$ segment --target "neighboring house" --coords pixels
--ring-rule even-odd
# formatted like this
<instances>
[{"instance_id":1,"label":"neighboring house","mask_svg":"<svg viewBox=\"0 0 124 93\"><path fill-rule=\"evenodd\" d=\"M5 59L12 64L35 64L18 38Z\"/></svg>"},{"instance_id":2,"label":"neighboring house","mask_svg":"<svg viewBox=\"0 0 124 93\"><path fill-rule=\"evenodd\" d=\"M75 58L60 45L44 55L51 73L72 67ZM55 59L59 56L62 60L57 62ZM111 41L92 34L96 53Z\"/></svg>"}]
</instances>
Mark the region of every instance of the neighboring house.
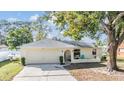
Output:
<instances>
[{"instance_id":1,"label":"neighboring house","mask_svg":"<svg viewBox=\"0 0 124 93\"><path fill-rule=\"evenodd\" d=\"M60 41L48 39L45 39L35 42L24 45L21 48L21 55L23 58L24 56L26 60L26 64L39 63L59 63L59 57L62 56L63 56L64 61L66 64L71 63L88 62L100 62L101 56L101 50L100 48L96 48L91 45L81 42L70 42Z\"/></svg>"},{"instance_id":2,"label":"neighboring house","mask_svg":"<svg viewBox=\"0 0 124 93\"><path fill-rule=\"evenodd\" d=\"M3 48L7 48L7 46L5 45L0 45L0 49Z\"/></svg>"},{"instance_id":3,"label":"neighboring house","mask_svg":"<svg viewBox=\"0 0 124 93\"><path fill-rule=\"evenodd\" d=\"M0 45L0 51L7 51L8 49L9 48L5 45Z\"/></svg>"},{"instance_id":4,"label":"neighboring house","mask_svg":"<svg viewBox=\"0 0 124 93\"><path fill-rule=\"evenodd\" d=\"M117 57L122 58L124 57L124 41L118 48L117 53Z\"/></svg>"}]
</instances>

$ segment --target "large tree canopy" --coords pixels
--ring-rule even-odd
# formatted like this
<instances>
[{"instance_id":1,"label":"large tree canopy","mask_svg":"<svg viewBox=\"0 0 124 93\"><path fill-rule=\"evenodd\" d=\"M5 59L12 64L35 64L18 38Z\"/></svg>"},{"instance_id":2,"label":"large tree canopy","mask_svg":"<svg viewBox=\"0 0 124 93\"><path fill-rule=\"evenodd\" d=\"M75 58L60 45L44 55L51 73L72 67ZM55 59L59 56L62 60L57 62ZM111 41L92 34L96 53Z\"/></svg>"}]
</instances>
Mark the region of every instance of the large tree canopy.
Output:
<instances>
[{"instance_id":1,"label":"large tree canopy","mask_svg":"<svg viewBox=\"0 0 124 93\"><path fill-rule=\"evenodd\" d=\"M114 70L113 69L117 70L118 69L116 64L117 50L118 46L121 44L124 39L124 12L112 11L107 12L103 11L102 12L98 11L70 11L66 12L52 12L48 13L48 20L52 20L60 30L64 30L64 34L65 36L69 36L73 38L75 40L79 40L83 37L88 36L92 38L99 38L99 34L103 33L107 35L108 39L109 49L108 51L110 59L108 65L109 72L110 71Z\"/></svg>"},{"instance_id":2,"label":"large tree canopy","mask_svg":"<svg viewBox=\"0 0 124 93\"><path fill-rule=\"evenodd\" d=\"M92 38L99 36L97 34L98 30L100 30L100 26L99 22L100 24L100 19L104 16L103 13L105 12L82 12L78 11L80 12L52 12L48 15L51 17L49 17L57 26L60 30L64 30L65 31L64 34L65 36L69 36L73 38L72 39L76 40L80 40L82 37L86 36L90 36Z\"/></svg>"},{"instance_id":3,"label":"large tree canopy","mask_svg":"<svg viewBox=\"0 0 124 93\"><path fill-rule=\"evenodd\" d=\"M37 32L36 36L35 37L36 42L37 41L43 39L44 37L45 39L48 33L49 32L51 31L49 29L51 28L48 26L48 22L43 20L43 17L38 17L37 20L36 20L32 22L30 28L31 26L31 30Z\"/></svg>"},{"instance_id":4,"label":"large tree canopy","mask_svg":"<svg viewBox=\"0 0 124 93\"><path fill-rule=\"evenodd\" d=\"M6 40L7 44L9 47L9 49L16 49L18 45L19 47L20 45L28 43L33 41L33 39L32 34L28 27L22 27L20 28L14 28L10 29L10 30L7 35Z\"/></svg>"},{"instance_id":5,"label":"large tree canopy","mask_svg":"<svg viewBox=\"0 0 124 93\"><path fill-rule=\"evenodd\" d=\"M38 41L44 39L46 36L47 35L40 31L38 32L37 33L37 34L35 38L37 42Z\"/></svg>"}]
</instances>

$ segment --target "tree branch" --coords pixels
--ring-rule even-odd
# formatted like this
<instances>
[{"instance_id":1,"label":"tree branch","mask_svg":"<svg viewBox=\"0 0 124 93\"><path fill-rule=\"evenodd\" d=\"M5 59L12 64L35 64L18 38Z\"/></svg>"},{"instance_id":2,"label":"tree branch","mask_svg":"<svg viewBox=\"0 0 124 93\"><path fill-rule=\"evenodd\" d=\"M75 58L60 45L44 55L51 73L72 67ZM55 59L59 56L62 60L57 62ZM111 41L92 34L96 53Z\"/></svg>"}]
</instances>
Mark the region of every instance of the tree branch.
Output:
<instances>
[{"instance_id":1,"label":"tree branch","mask_svg":"<svg viewBox=\"0 0 124 93\"><path fill-rule=\"evenodd\" d=\"M103 21L102 19L101 23L103 27L108 34L110 33L110 31L107 26Z\"/></svg>"},{"instance_id":2,"label":"tree branch","mask_svg":"<svg viewBox=\"0 0 124 93\"><path fill-rule=\"evenodd\" d=\"M119 45L123 42L124 38L124 31L119 38L118 43Z\"/></svg>"},{"instance_id":3,"label":"tree branch","mask_svg":"<svg viewBox=\"0 0 124 93\"><path fill-rule=\"evenodd\" d=\"M123 12L119 14L118 14L114 21L113 20L112 25L114 25L120 18L124 16L124 12Z\"/></svg>"},{"instance_id":4,"label":"tree branch","mask_svg":"<svg viewBox=\"0 0 124 93\"><path fill-rule=\"evenodd\" d=\"M116 38L116 40L119 40L119 37L121 33L121 31L120 29L117 33Z\"/></svg>"}]
</instances>

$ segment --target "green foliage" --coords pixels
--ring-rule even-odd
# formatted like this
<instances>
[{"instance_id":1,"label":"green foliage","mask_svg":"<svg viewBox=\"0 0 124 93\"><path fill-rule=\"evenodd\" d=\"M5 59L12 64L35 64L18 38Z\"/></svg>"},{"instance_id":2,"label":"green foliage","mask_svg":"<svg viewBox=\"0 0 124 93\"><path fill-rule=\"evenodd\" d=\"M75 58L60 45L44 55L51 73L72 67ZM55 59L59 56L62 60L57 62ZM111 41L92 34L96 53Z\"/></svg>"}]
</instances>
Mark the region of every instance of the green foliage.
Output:
<instances>
[{"instance_id":1,"label":"green foliage","mask_svg":"<svg viewBox=\"0 0 124 93\"><path fill-rule=\"evenodd\" d=\"M45 20L43 20L43 18L42 17L38 17L36 21L34 21L31 23L31 29L32 29L32 31L37 31L37 33L35 38L37 41L42 39L45 38L47 34L47 32L50 32L48 31L48 25L47 22ZM45 21L45 22L44 21Z\"/></svg>"},{"instance_id":2,"label":"green foliage","mask_svg":"<svg viewBox=\"0 0 124 93\"><path fill-rule=\"evenodd\" d=\"M85 57L83 53L80 57L80 59L85 59Z\"/></svg>"},{"instance_id":3,"label":"green foliage","mask_svg":"<svg viewBox=\"0 0 124 93\"><path fill-rule=\"evenodd\" d=\"M25 58L23 57L22 56L21 61L22 65L25 66Z\"/></svg>"},{"instance_id":4,"label":"green foliage","mask_svg":"<svg viewBox=\"0 0 124 93\"><path fill-rule=\"evenodd\" d=\"M100 20L103 16L104 12L85 12L87 11L83 12L79 11L75 12L76 11L73 11L69 12L52 12L51 15L53 17L50 17L60 30L64 30L65 32L64 31L64 36L68 36L73 37L71 38L75 40L79 40L83 37L86 36L90 36L91 38L95 38L95 36L98 30L99 30ZM53 18L54 17L56 18Z\"/></svg>"},{"instance_id":5,"label":"green foliage","mask_svg":"<svg viewBox=\"0 0 124 93\"><path fill-rule=\"evenodd\" d=\"M22 46L20 45L25 44L33 41L32 33L31 32L28 27L22 27L20 28L16 28L10 29L7 35L6 40L7 44L9 47L9 49L17 49L17 46Z\"/></svg>"},{"instance_id":6,"label":"green foliage","mask_svg":"<svg viewBox=\"0 0 124 93\"><path fill-rule=\"evenodd\" d=\"M20 72L23 68L23 67L20 63L20 61L11 61L13 62L7 61L2 61L4 62L0 62L0 80L12 80L12 78Z\"/></svg>"},{"instance_id":7,"label":"green foliage","mask_svg":"<svg viewBox=\"0 0 124 93\"><path fill-rule=\"evenodd\" d=\"M36 36L36 41L38 41L44 39L46 36L44 33L39 31Z\"/></svg>"},{"instance_id":8,"label":"green foliage","mask_svg":"<svg viewBox=\"0 0 124 93\"><path fill-rule=\"evenodd\" d=\"M124 26L124 17L120 18L120 21L119 19L113 27L112 24L112 23L119 13L120 13L122 12L114 11L108 11L110 12L102 11L103 12L99 11L66 11L68 12L62 11L64 12L49 12L48 15L50 17L45 17L48 19L46 20L51 19L54 23L59 29L63 31L64 29L64 36L69 36L73 39L76 40L80 40L82 38L87 36L92 38L95 39L99 39L99 34L103 34L101 33L107 34L101 23L101 21L108 21L108 23L106 23L107 27L110 30L115 30L115 34L116 36L114 37L118 36L119 30L121 33L121 30ZM112 29L111 28L112 26Z\"/></svg>"},{"instance_id":9,"label":"green foliage","mask_svg":"<svg viewBox=\"0 0 124 93\"><path fill-rule=\"evenodd\" d=\"M107 55L103 55L101 58L101 61L107 61Z\"/></svg>"},{"instance_id":10,"label":"green foliage","mask_svg":"<svg viewBox=\"0 0 124 93\"><path fill-rule=\"evenodd\" d=\"M107 41L103 40L101 41L100 39L96 39L95 47L96 45L96 47L100 46L104 46L107 45Z\"/></svg>"},{"instance_id":11,"label":"green foliage","mask_svg":"<svg viewBox=\"0 0 124 93\"><path fill-rule=\"evenodd\" d=\"M61 65L65 64L63 62L63 56L60 56L59 59Z\"/></svg>"}]
</instances>

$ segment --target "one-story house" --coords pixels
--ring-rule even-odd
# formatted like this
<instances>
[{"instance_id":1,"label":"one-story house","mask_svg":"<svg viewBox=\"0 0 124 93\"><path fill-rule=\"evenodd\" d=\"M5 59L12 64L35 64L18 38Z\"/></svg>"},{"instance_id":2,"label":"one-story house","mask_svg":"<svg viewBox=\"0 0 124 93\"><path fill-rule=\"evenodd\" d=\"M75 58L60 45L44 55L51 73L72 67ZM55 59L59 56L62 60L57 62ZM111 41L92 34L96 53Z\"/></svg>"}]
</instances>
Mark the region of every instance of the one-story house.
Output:
<instances>
[{"instance_id":1,"label":"one-story house","mask_svg":"<svg viewBox=\"0 0 124 93\"><path fill-rule=\"evenodd\" d=\"M63 56L63 59L65 64L72 63L89 62L100 62L101 60L101 50L100 48L94 47L92 45L81 42L71 41L73 42L67 41L69 42L64 41L60 41L49 39L42 39L44 40L37 41L32 43L26 44L21 47L21 57L25 57L26 63L27 64L45 63L60 63L59 58L61 56Z\"/></svg>"}]
</instances>

